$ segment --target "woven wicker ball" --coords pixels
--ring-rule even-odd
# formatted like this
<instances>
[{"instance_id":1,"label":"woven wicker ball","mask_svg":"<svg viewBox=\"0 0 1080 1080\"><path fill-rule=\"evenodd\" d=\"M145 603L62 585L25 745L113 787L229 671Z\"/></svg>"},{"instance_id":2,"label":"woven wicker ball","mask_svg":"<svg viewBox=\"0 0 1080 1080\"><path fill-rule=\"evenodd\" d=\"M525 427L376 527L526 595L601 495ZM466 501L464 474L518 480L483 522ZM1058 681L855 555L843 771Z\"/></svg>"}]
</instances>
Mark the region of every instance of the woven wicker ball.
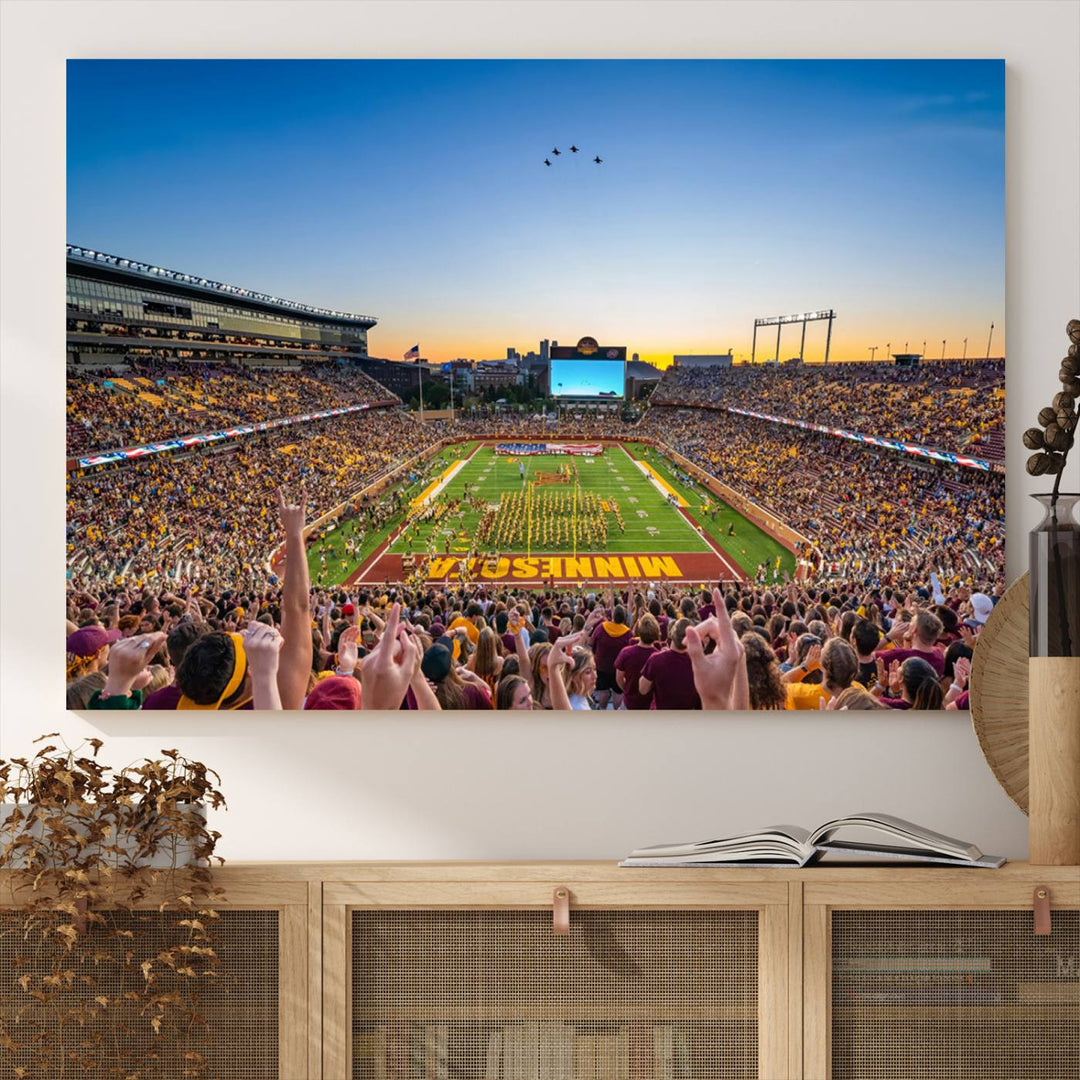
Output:
<instances>
[{"instance_id":1,"label":"woven wicker ball","mask_svg":"<svg viewBox=\"0 0 1080 1080\"><path fill-rule=\"evenodd\" d=\"M988 765L1006 793L1024 813L1028 811L1028 728L1029 580L1026 574L1012 584L994 608L978 639L973 653L970 686L970 706L973 726Z\"/></svg>"}]
</instances>

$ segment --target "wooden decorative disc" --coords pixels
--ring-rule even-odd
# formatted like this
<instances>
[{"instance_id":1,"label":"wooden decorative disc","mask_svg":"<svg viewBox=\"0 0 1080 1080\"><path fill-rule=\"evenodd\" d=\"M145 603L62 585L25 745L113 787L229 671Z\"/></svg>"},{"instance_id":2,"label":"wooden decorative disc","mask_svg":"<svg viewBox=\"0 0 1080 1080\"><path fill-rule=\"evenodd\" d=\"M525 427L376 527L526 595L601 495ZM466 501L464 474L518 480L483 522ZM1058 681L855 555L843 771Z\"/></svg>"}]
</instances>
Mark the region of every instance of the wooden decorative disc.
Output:
<instances>
[{"instance_id":1,"label":"wooden decorative disc","mask_svg":"<svg viewBox=\"0 0 1080 1080\"><path fill-rule=\"evenodd\" d=\"M986 760L1005 792L1024 813L1028 813L1028 671L1029 649L1029 576L1025 574L1010 586L991 614L977 641L973 656L970 684L970 708L973 726Z\"/></svg>"}]
</instances>

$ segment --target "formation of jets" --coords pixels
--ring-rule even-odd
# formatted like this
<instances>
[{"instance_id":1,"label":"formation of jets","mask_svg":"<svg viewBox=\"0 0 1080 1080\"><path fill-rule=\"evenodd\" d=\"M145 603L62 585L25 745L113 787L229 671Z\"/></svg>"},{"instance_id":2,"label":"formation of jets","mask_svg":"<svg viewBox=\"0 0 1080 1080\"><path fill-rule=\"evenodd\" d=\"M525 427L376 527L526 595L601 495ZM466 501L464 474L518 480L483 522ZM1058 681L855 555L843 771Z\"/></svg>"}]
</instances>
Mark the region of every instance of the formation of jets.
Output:
<instances>
[{"instance_id":1,"label":"formation of jets","mask_svg":"<svg viewBox=\"0 0 1080 1080\"><path fill-rule=\"evenodd\" d=\"M572 154L576 154L580 152L579 148L572 144L569 149ZM554 147L551 152L552 155L559 156L562 154L558 147ZM598 156L594 157L593 162L598 165L603 164L603 159ZM552 164L550 157L544 158L544 165L550 167Z\"/></svg>"}]
</instances>

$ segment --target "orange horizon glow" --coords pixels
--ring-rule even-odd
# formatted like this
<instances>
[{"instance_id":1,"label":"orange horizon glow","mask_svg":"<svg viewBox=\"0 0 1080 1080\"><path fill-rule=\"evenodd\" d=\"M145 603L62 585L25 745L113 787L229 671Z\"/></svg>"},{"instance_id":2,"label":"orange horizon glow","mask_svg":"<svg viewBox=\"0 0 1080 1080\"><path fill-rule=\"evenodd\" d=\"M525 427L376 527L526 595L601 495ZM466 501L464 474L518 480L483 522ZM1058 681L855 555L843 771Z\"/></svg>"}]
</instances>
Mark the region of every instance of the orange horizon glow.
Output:
<instances>
[{"instance_id":1,"label":"orange horizon glow","mask_svg":"<svg viewBox=\"0 0 1080 1080\"><path fill-rule=\"evenodd\" d=\"M1005 322L995 322L991 338L989 323L978 332L956 332L932 338L859 334L868 344L853 344L850 339L854 334L839 335L840 317L835 321L829 355L829 363L884 361L898 353L919 353L928 361L941 360L944 339L944 359L984 359L989 339L991 358L1005 356ZM625 345L629 361L636 352L639 360L662 370L672 365L674 355L724 355L731 348L734 364L740 365L751 362L751 339L744 341L732 334L721 347L700 342L659 348L653 343L637 346L625 339L593 334L602 345ZM420 357L430 363L439 364L461 359L480 361L506 360L506 349L512 346L523 356L529 352L539 352L539 338L526 344L506 338L474 340L465 345L426 346L420 338ZM388 338L382 341L377 327L368 334L368 350L371 356L398 362L418 339ZM808 323L803 359L806 364L821 364L825 358L825 329L822 324ZM776 327L762 327L758 332L755 362L772 361L776 356ZM780 363L799 355L801 323L784 326L779 355ZM587 332L554 339L564 346L574 343Z\"/></svg>"}]
</instances>

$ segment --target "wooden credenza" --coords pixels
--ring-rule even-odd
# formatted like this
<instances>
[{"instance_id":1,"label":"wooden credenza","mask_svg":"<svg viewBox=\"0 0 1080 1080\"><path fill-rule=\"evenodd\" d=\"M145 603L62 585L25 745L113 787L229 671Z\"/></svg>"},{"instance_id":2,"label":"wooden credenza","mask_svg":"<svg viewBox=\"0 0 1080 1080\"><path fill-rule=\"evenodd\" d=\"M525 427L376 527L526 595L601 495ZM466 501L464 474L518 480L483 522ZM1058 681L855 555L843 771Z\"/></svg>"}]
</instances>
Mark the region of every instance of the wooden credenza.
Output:
<instances>
[{"instance_id":1,"label":"wooden credenza","mask_svg":"<svg viewBox=\"0 0 1080 1080\"><path fill-rule=\"evenodd\" d=\"M226 968L264 984L258 1000L220 1003L222 1064L212 1075L247 1080L724 1080L1062 1080L1080 1075L1080 867L1034 867L1016 862L996 871L913 868L626 870L601 862L537 863L233 863L213 875L225 891L222 957ZM1049 891L1053 933L1035 936L1031 903L1037 886ZM554 892L569 893L569 934L555 933Z\"/></svg>"}]
</instances>

